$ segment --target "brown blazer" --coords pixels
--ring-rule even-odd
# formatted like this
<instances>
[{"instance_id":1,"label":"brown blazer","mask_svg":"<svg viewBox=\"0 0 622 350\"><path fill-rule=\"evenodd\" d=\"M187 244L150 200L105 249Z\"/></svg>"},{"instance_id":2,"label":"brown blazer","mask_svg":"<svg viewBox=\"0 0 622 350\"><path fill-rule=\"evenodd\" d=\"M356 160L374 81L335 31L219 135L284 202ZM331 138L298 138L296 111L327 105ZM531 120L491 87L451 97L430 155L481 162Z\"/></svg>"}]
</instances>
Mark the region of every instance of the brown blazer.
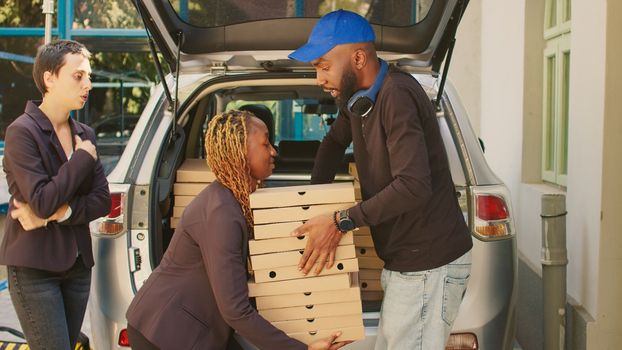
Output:
<instances>
[{"instance_id":1,"label":"brown blazer","mask_svg":"<svg viewBox=\"0 0 622 350\"><path fill-rule=\"evenodd\" d=\"M61 223L51 222L45 227L26 232L19 222L8 215L5 224L5 235L0 247L0 264L27 267L59 272L68 270L75 262L79 252L86 266L90 267L94 265L89 227L89 222L108 213L111 205L108 185L101 162L95 160L84 150L76 150L68 161L49 120L38 107L38 103L29 101L26 106L25 113L19 117L7 128L3 163L10 194L9 212L14 209L13 199L28 203L36 215L43 218L50 217L63 203L69 203L72 213L69 219ZM95 133L86 125L69 119L72 135L78 135L82 140L88 139L95 144Z\"/></svg>"},{"instance_id":2,"label":"brown blazer","mask_svg":"<svg viewBox=\"0 0 622 350\"><path fill-rule=\"evenodd\" d=\"M287 336L259 315L251 305L248 298L247 276L248 232L242 211L231 191L218 182L214 182L200 193L186 208L169 246L160 265L156 268L134 298L126 314L128 323L155 345L162 349L225 349L233 329L261 349L307 349L306 345Z\"/></svg>"}]
</instances>

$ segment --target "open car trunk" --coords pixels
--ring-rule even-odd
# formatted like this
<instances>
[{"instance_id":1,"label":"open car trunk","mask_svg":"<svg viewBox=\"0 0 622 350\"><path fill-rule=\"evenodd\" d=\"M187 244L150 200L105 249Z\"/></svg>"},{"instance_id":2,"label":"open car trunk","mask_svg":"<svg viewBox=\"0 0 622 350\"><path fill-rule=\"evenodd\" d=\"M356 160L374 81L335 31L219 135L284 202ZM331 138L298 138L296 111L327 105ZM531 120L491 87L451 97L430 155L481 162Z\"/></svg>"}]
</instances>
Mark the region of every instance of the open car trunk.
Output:
<instances>
[{"instance_id":1,"label":"open car trunk","mask_svg":"<svg viewBox=\"0 0 622 350\"><path fill-rule=\"evenodd\" d=\"M328 130L338 111L332 98L315 84L315 80L308 73L257 73L253 74L216 78L196 88L194 93L190 95L181 109L178 125L179 137L170 139L168 150L161 153L159 176L153 181L163 188L169 188L169 192L160 191L161 196L158 201L153 203L158 209L153 219L158 221L149 227L156 231L151 235L158 241L153 243L155 261L159 262L173 234L175 226L183 208L191 198L185 192L179 197L174 186L180 183L174 173L182 164L195 160L205 160L205 151L203 137L210 117L220 112L232 109L243 109L250 110L267 124L271 141L279 153L273 175L264 182L267 187L300 185L309 184L315 156L319 143ZM439 119L458 192L464 187L465 181L456 147L453 142L449 125L439 113ZM346 153L335 181L353 181L353 176L348 173L348 164L354 161L351 147ZM381 300L363 300L363 311L369 313L379 312ZM374 325L377 320L376 316L364 320L369 325ZM431 99L434 90L428 88ZM465 203L463 210L467 211Z\"/></svg>"}]
</instances>

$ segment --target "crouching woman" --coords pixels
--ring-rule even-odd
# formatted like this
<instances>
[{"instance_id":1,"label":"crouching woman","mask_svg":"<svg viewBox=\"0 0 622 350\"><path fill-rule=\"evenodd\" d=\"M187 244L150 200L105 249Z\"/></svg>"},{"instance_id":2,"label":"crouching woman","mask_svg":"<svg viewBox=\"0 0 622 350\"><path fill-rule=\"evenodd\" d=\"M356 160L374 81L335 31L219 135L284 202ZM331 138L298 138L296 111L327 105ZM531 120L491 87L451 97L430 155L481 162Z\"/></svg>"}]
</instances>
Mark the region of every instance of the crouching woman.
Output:
<instances>
[{"instance_id":1,"label":"crouching woman","mask_svg":"<svg viewBox=\"0 0 622 350\"><path fill-rule=\"evenodd\" d=\"M133 349L226 349L231 346L233 330L261 349L338 349L346 343L333 343L339 332L308 346L288 336L261 317L249 302L247 280L248 239L252 232L252 215L249 204L249 195L256 189L258 182L270 176L274 167L275 149L271 146L266 125L249 112L232 111L215 116L210 122L205 137L207 162L217 179L205 189L186 207L170 244L161 262L135 296L127 312L129 341Z\"/></svg>"}]
</instances>

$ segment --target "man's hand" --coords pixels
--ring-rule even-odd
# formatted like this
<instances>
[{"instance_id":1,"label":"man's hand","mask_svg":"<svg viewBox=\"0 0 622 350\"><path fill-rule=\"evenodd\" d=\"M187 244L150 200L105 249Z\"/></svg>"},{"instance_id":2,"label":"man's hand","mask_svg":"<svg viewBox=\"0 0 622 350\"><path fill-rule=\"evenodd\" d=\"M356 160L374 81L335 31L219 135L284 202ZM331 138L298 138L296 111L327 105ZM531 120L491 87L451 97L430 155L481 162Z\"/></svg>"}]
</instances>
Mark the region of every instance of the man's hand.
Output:
<instances>
[{"instance_id":1,"label":"man's hand","mask_svg":"<svg viewBox=\"0 0 622 350\"><path fill-rule=\"evenodd\" d=\"M88 139L83 141L78 135L75 135L74 140L75 138L75 150L82 149L89 153L93 158L93 159L97 160L97 153L95 145L89 140Z\"/></svg>"},{"instance_id":2,"label":"man's hand","mask_svg":"<svg viewBox=\"0 0 622 350\"><path fill-rule=\"evenodd\" d=\"M47 220L40 218L35 214L27 203L23 203L13 198L13 203L16 209L14 209L10 212L11 218L18 220L22 226L26 231L30 231L47 225Z\"/></svg>"},{"instance_id":3,"label":"man's hand","mask_svg":"<svg viewBox=\"0 0 622 350\"><path fill-rule=\"evenodd\" d=\"M317 262L314 272L317 276L324 268L331 268L334 264L336 248L343 235L336 227L332 215L320 215L312 218L305 223L294 230L291 235L296 237L307 236L308 240L302 256L299 262L298 267L306 276Z\"/></svg>"},{"instance_id":4,"label":"man's hand","mask_svg":"<svg viewBox=\"0 0 622 350\"><path fill-rule=\"evenodd\" d=\"M340 342L334 343L335 339L341 336L342 332L339 331L334 333L330 336L326 338L318 340L308 345L308 350L335 350L340 348L352 342L350 341Z\"/></svg>"}]
</instances>

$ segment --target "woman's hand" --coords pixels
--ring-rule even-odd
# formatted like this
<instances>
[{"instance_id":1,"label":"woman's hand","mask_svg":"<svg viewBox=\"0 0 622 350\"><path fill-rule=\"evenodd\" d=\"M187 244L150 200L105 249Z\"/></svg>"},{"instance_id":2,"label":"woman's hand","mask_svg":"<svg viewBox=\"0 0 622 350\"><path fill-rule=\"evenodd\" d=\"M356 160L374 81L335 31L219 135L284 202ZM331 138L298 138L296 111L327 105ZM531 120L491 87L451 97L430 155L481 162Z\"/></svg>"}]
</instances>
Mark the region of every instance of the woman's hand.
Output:
<instances>
[{"instance_id":1,"label":"woman's hand","mask_svg":"<svg viewBox=\"0 0 622 350\"><path fill-rule=\"evenodd\" d=\"M13 203L15 207L10 213L11 217L19 221L22 226L26 231L30 231L47 225L47 220L40 218L35 214L27 203L22 203L15 199L14 198Z\"/></svg>"},{"instance_id":2,"label":"woman's hand","mask_svg":"<svg viewBox=\"0 0 622 350\"><path fill-rule=\"evenodd\" d=\"M93 158L93 159L97 160L97 151L95 145L93 145L91 141L87 139L88 140L83 140L77 135L76 134L74 138L75 142L75 150L82 149L89 153Z\"/></svg>"},{"instance_id":3,"label":"woman's hand","mask_svg":"<svg viewBox=\"0 0 622 350\"><path fill-rule=\"evenodd\" d=\"M338 349L352 342L351 341L339 342L335 343L335 339L341 336L342 332L339 331L334 333L330 336L326 338L318 340L308 345L308 350L333 350Z\"/></svg>"},{"instance_id":4,"label":"woman's hand","mask_svg":"<svg viewBox=\"0 0 622 350\"><path fill-rule=\"evenodd\" d=\"M65 216L66 211L68 208L68 204L66 203L61 206L53 215L46 219L43 219L37 216L32 210L30 206L26 203L19 202L17 199L13 199L13 202L16 209L12 210L10 214L12 218L18 220L22 226L26 231L30 231L38 228L46 226L49 221L53 221L61 219Z\"/></svg>"}]
</instances>

